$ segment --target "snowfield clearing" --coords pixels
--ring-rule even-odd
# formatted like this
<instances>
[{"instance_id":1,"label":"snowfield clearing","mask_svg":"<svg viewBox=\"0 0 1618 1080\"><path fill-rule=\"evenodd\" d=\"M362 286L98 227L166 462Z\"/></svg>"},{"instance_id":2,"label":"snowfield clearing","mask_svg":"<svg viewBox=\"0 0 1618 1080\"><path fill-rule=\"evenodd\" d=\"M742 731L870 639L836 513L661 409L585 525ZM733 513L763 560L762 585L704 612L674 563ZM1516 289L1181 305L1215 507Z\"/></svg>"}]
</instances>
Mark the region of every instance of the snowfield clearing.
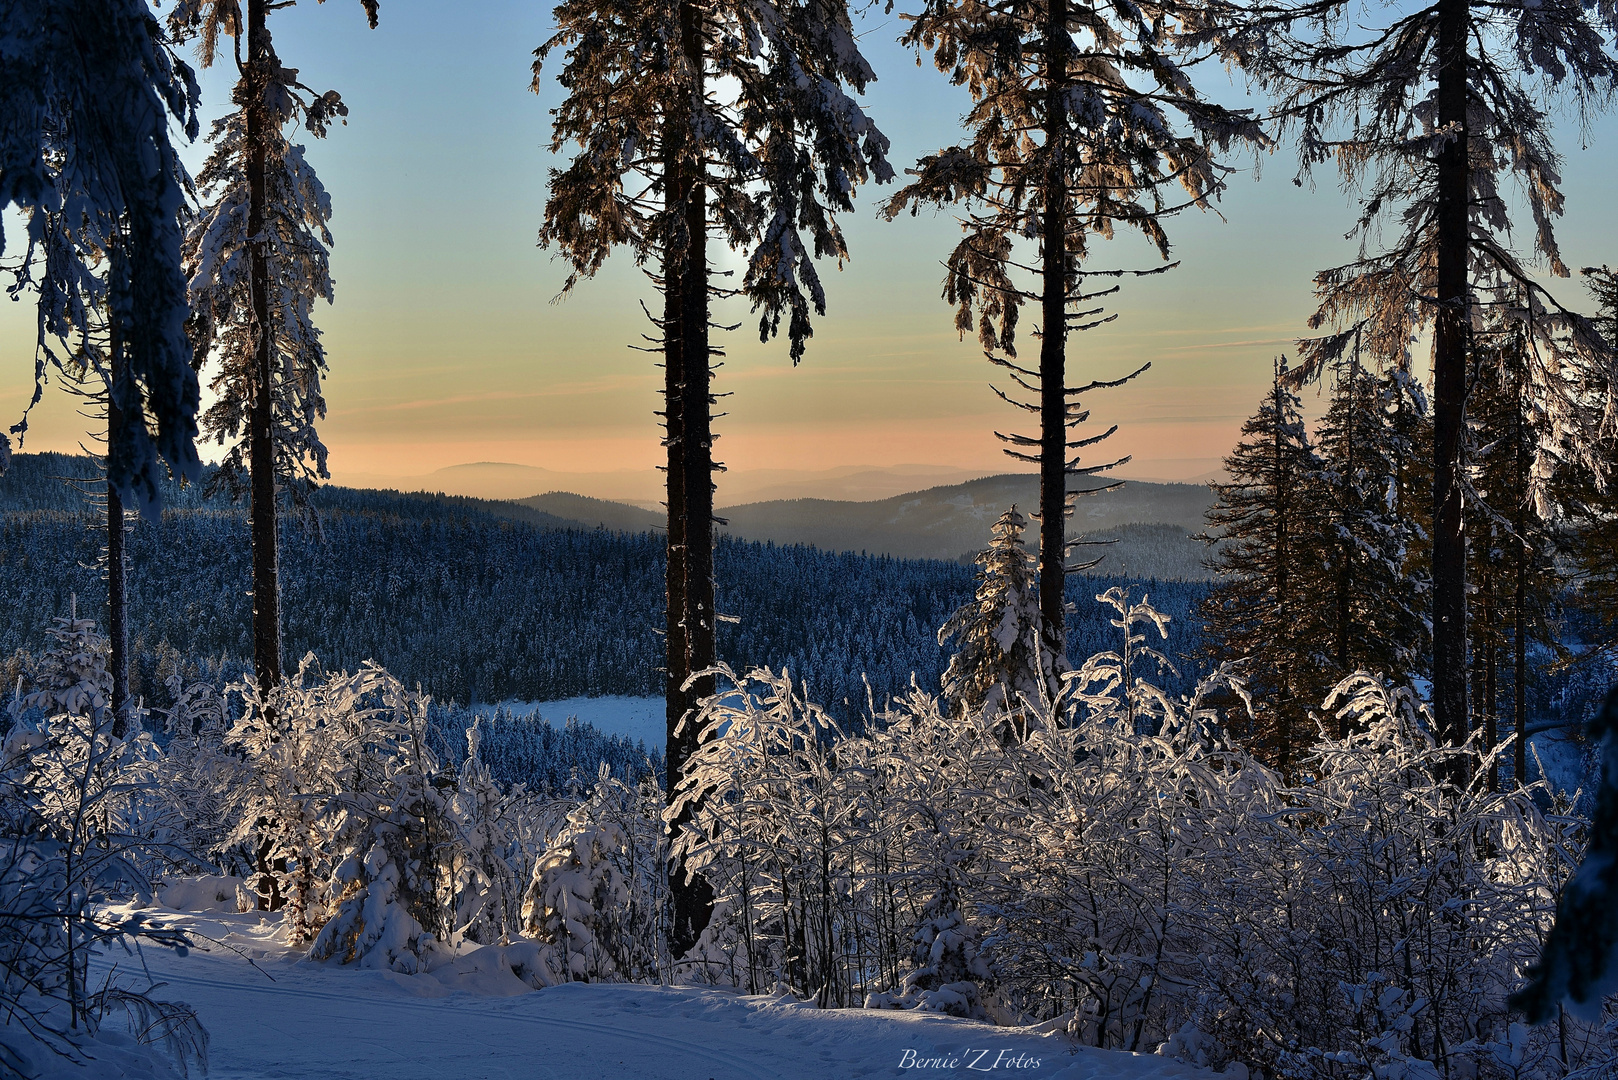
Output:
<instances>
[{"instance_id":1,"label":"snowfield clearing","mask_svg":"<svg viewBox=\"0 0 1618 1080\"><path fill-rule=\"evenodd\" d=\"M157 915L162 922L195 928L198 947L185 957L149 948L143 957L154 979L168 984L155 996L184 1000L197 1010L211 1037L209 1076L217 1080L506 1080L741 1080L924 1076L1038 1077L1042 1080L1204 1080L1214 1075L1167 1058L1077 1047L1063 1035L989 1026L935 1014L856 1010L820 1010L786 995L745 996L723 989L573 983L534 992L509 970L496 947L482 949L430 974L416 976L309 962L277 941L279 922L255 913ZM127 974L139 959L116 957L118 968Z\"/></svg>"},{"instance_id":2,"label":"snowfield clearing","mask_svg":"<svg viewBox=\"0 0 1618 1080\"><path fill-rule=\"evenodd\" d=\"M650 749L660 749L666 739L666 703L663 697L608 696L578 697L540 702L508 700L493 704L478 704L474 711L483 715L493 715L499 708L514 716L537 716L557 728L564 727L568 719L575 718L608 735L619 735L644 742Z\"/></svg>"}]
</instances>

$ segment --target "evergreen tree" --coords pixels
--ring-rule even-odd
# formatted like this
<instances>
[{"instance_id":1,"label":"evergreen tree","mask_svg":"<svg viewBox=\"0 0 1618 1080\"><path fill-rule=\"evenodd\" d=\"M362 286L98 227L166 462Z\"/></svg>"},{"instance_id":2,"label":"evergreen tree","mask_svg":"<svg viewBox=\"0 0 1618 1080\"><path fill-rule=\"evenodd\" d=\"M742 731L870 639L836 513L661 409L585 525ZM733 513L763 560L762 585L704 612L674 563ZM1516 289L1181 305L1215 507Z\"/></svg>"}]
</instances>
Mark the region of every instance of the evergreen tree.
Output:
<instances>
[{"instance_id":1,"label":"evergreen tree","mask_svg":"<svg viewBox=\"0 0 1618 1080\"><path fill-rule=\"evenodd\" d=\"M103 310L121 362L116 372L102 371L110 386L108 485L118 500L149 514L157 510L164 463L178 476L195 477L202 467L194 445L199 392L182 329L187 300L180 270L180 211L188 178L170 143L169 122L177 119L194 138L198 92L191 70L171 54L160 24L138 0L19 0L5 8L6 72L0 83L0 211L14 204L27 220L27 247L15 262L0 267L14 279L7 289L14 299L30 288L38 291L38 327L33 404L39 401L49 366L62 368L96 329L97 310ZM9 461L10 441L0 435L0 472ZM11 431L26 433L26 414Z\"/></svg>"},{"instance_id":2,"label":"evergreen tree","mask_svg":"<svg viewBox=\"0 0 1618 1080\"><path fill-rule=\"evenodd\" d=\"M209 200L186 239L185 255L193 312L187 326L198 367L217 351L221 366L211 385L220 398L204 417L204 432L221 443L234 440L213 482L237 495L249 495L253 560L252 590L255 674L266 691L282 676L277 489L279 482L301 500L309 482L326 476L325 451L313 424L325 411L319 387L326 359L309 314L315 298L332 298L327 259L329 200L298 146L288 144L283 129L296 118L316 137L347 110L334 90L316 95L279 61L267 23L271 0L212 0L181 0L168 17L176 38L195 38L204 67L216 60L221 32L234 39L239 77L233 99L239 109L218 121L210 137L215 146L199 179ZM361 0L373 29L377 23L377 0Z\"/></svg>"},{"instance_id":3,"label":"evergreen tree","mask_svg":"<svg viewBox=\"0 0 1618 1080\"><path fill-rule=\"evenodd\" d=\"M1330 406L1315 435L1322 466L1320 477L1325 514L1314 537L1325 569L1323 585L1331 625L1327 667L1322 674L1324 685L1332 685L1361 669L1377 673L1399 684L1426 670L1429 636L1426 618L1428 584L1413 564L1413 551L1425 536L1418 523L1400 514L1398 480L1401 462L1413 456L1408 434L1400 429L1405 416L1421 417L1425 402L1408 394L1407 384L1395 375L1377 377L1354 363L1344 365L1335 382Z\"/></svg>"},{"instance_id":4,"label":"evergreen tree","mask_svg":"<svg viewBox=\"0 0 1618 1080\"><path fill-rule=\"evenodd\" d=\"M1039 437L997 433L1014 459L1040 465L1039 589L1046 651L1065 653L1063 583L1069 549L1064 529L1071 507L1070 477L1091 475L1129 460L1084 466L1068 453L1099 443L1115 430L1072 440L1073 429L1089 417L1080 395L1134 379L1145 367L1118 379L1068 386L1067 335L1112 320L1090 303L1117 290L1093 285L1090 278L1120 275L1086 268L1094 238L1110 238L1116 228L1139 231L1167 262L1170 250L1162 219L1187 206L1206 208L1224 187L1212 150L1240 139L1261 143L1264 136L1247 117L1203 102L1170 49L1174 33L1191 17L1177 0L1119 7L1096 0L1011 0L993 5L967 0L927 0L901 41L932 52L936 67L974 99L965 121L969 140L921 159L915 181L890 199L883 212L889 219L927 204L965 207L964 236L948 258L943 297L956 307L956 328L963 335L974 327L986 353L1033 402L1002 398L1039 419ZM1015 333L1023 303L1039 304L1041 324L1038 368L1017 364ZM1013 281L1024 271L1036 279L1027 289ZM1169 192L1176 184L1184 189L1181 204ZM1020 251L1029 239L1038 242L1035 252ZM1177 132L1181 120L1195 135Z\"/></svg>"},{"instance_id":5,"label":"evergreen tree","mask_svg":"<svg viewBox=\"0 0 1618 1080\"><path fill-rule=\"evenodd\" d=\"M993 525L991 543L978 554L975 597L956 611L937 633L940 646L954 639L958 648L941 680L941 692L952 713L989 718L1009 713L1014 718L1026 702L1048 702L1056 698L1067 662L1058 654L1051 653L1040 629L1040 613L1031 557L1024 549L1022 535L1027 523L1013 504ZM1016 736L1016 730L1006 730L1005 737Z\"/></svg>"},{"instance_id":6,"label":"evergreen tree","mask_svg":"<svg viewBox=\"0 0 1618 1080\"><path fill-rule=\"evenodd\" d=\"M1330 520L1320 460L1313 445L1282 359L1278 359L1272 389L1259 411L1245 422L1239 442L1224 464L1231 481L1211 485L1218 499L1208 513L1210 539L1218 543L1208 563L1218 580L1200 608L1218 661L1245 660L1243 672L1257 702L1253 751L1284 774L1295 773L1301 752L1312 740L1308 710L1324 698L1335 611L1328 601L1320 526Z\"/></svg>"},{"instance_id":7,"label":"evergreen tree","mask_svg":"<svg viewBox=\"0 0 1618 1080\"><path fill-rule=\"evenodd\" d=\"M722 294L710 284L709 233L747 258L740 291L760 314L760 339L777 334L784 316L794 363L811 333L810 308L824 315L825 295L814 260L849 254L835 214L851 210L854 186L869 180L888 181L887 140L843 88L860 92L876 77L857 47L846 1L697 4L694 0L566 0L556 8L558 32L535 52L534 89L541 90L540 66L553 49L567 50L560 81L568 95L555 113L553 152L574 144L580 149L566 168L553 172L540 243L558 247L574 270L562 291L596 272L615 246L629 246L640 263L655 259L662 306L654 348L663 355L668 524L666 587L668 793L671 798L698 734L682 722L698 700L715 692L710 670L717 660L713 574L713 476L711 298ZM696 942L712 904L703 882L687 883L677 866L672 870L673 946L680 953Z\"/></svg>"},{"instance_id":8,"label":"evergreen tree","mask_svg":"<svg viewBox=\"0 0 1618 1080\"><path fill-rule=\"evenodd\" d=\"M1190 40L1209 44L1274 97L1277 115L1298 133L1302 182L1314 165L1335 160L1345 182L1363 194L1358 259L1316 275L1319 308L1311 325L1355 324L1306 345L1303 374L1319 374L1364 330L1368 349L1385 364L1408 369L1410 343L1431 327L1434 400L1432 573L1433 589L1433 702L1439 736L1453 746L1468 737L1463 447L1472 326L1495 317L1522 325L1533 343L1526 387L1543 422L1537 433L1546 444L1561 442L1599 469L1598 443L1615 418L1610 404L1591 399L1591 387L1609 385L1612 352L1588 320L1561 306L1535 282L1505 239L1512 216L1503 189L1515 179L1533 217L1536 248L1554 274L1566 276L1552 226L1563 207L1558 156L1551 138L1548 94L1570 98L1582 116L1618 86L1618 63L1604 46L1603 33L1618 29L1618 7L1566 0L1502 6L1483 0L1433 0L1414 8L1392 3L1369 10L1356 0L1234 0L1209 4ZM1400 223L1383 251L1369 250L1380 225L1389 218ZM1542 491L1551 473L1536 469L1534 485Z\"/></svg>"},{"instance_id":9,"label":"evergreen tree","mask_svg":"<svg viewBox=\"0 0 1618 1080\"><path fill-rule=\"evenodd\" d=\"M1596 322L1599 331L1603 333L1608 343L1618 349L1618 272L1605 265L1600 267L1586 267L1580 272L1588 278L1586 286L1598 304L1599 312Z\"/></svg>"},{"instance_id":10,"label":"evergreen tree","mask_svg":"<svg viewBox=\"0 0 1618 1080\"><path fill-rule=\"evenodd\" d=\"M1534 469L1540 458L1531 398L1525 391L1528 341L1518 327L1510 327L1501 335L1482 339L1474 349L1474 374L1469 396L1470 448L1467 481L1476 510L1469 540L1473 588L1468 616L1473 666L1473 706L1482 723L1484 743L1491 746L1499 742L1499 669L1504 651L1511 648L1513 727L1516 737L1513 776L1521 784L1527 776L1527 735L1528 649L1531 644L1555 645L1554 617L1562 584L1553 561L1557 544L1551 519L1562 516L1554 501L1536 498ZM1498 787L1498 762L1492 764L1487 781L1492 791Z\"/></svg>"},{"instance_id":11,"label":"evergreen tree","mask_svg":"<svg viewBox=\"0 0 1618 1080\"><path fill-rule=\"evenodd\" d=\"M1612 690L1588 732L1601 745L1601 779L1584 855L1578 871L1560 892L1554 924L1543 945L1540 961L1529 973L1530 983L1512 996L1511 1005L1527 1014L1530 1023L1544 1023L1558 1015L1561 1006L1593 1025L1602 1021L1604 1001L1618 990L1618 690Z\"/></svg>"}]
</instances>

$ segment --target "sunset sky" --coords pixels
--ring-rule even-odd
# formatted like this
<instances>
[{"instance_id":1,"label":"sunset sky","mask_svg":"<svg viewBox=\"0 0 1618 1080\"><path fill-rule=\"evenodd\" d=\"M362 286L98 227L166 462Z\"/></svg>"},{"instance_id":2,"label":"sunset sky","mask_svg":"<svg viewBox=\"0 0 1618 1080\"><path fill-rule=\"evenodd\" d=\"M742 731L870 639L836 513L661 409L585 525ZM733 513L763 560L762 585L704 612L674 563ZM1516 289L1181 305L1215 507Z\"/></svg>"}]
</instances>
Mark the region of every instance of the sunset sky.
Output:
<instances>
[{"instance_id":1,"label":"sunset sky","mask_svg":"<svg viewBox=\"0 0 1618 1080\"><path fill-rule=\"evenodd\" d=\"M317 311L331 362L324 432L336 481L379 486L461 463L498 460L564 471L648 470L661 458L654 410L662 380L651 356L628 348L649 328L638 308L652 291L628 258L615 258L600 277L553 304L565 268L534 244L545 195L549 112L560 92L528 93L530 53L549 33L548 5L497 0L387 0L378 31L367 31L358 2L338 0L274 12L271 22L281 60L317 89L337 88L351 109L348 125L308 150L334 201L336 306ZM924 463L1010 472L992 434L1021 420L988 391L991 371L974 341L958 342L939 292L941 261L958 231L949 215L880 222L874 208L893 188L865 190L845 223L854 259L840 274L826 266L830 306L797 370L780 340L762 346L744 305L716 312L716 321L744 323L723 342L731 354L715 385L726 397L717 453L735 471ZM1273 357L1307 329L1313 271L1352 258L1350 203L1327 172L1314 190L1293 186L1294 161L1284 148L1260 163L1240 158L1219 215L1191 213L1168 226L1183 265L1167 275L1125 285L1114 324L1070 339L1072 378L1114 377L1149 359L1153 369L1131 386L1094 396L1095 422L1122 426L1104 453L1135 456L1125 475L1177 479L1214 469L1258 399ZM881 79L865 98L869 112L891 138L896 168L953 140L965 99L893 41L902 24L877 10L864 23L864 46ZM1582 134L1569 117L1562 128L1568 210L1558 230L1570 266L1618 262L1618 211L1610 189L1618 158L1618 124L1610 114ZM13 423L28 398L33 314L26 303L0 305L0 418ZM35 416L24 450L75 449L86 424L63 394L49 393ZM1101 250L1096 266L1153 266L1154 255L1133 239ZM233 68L204 73L204 111L210 119L227 106ZM1205 93L1234 105L1242 96L1219 69L1200 72ZM1589 308L1578 280L1552 286L1563 301ZM194 170L207 152L201 142L185 151Z\"/></svg>"}]
</instances>

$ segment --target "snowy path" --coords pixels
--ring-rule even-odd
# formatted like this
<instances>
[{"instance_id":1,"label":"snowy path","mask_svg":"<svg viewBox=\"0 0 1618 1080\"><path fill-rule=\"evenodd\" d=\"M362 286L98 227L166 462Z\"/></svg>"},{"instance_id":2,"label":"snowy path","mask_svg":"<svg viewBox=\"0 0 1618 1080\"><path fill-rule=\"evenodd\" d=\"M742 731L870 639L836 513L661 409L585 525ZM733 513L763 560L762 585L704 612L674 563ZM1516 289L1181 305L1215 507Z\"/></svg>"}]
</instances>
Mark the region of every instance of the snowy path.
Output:
<instances>
[{"instance_id":1,"label":"snowy path","mask_svg":"<svg viewBox=\"0 0 1618 1080\"><path fill-rule=\"evenodd\" d=\"M842 1080L846 1078L992 1075L1085 1080L1205 1080L1211 1075L1163 1058L1074 1048L1066 1040L929 1015L843 1010L821 1011L787 998L743 996L713 989L574 984L533 992L505 974L467 969L419 977L308 963L286 955L253 916L209 915L175 916L255 957L261 970L256 970L239 954L213 946L184 957L147 952L152 975L169 984L158 996L185 1000L197 1009L212 1038L210 1076L217 1080L618 1080Z\"/></svg>"}]
</instances>

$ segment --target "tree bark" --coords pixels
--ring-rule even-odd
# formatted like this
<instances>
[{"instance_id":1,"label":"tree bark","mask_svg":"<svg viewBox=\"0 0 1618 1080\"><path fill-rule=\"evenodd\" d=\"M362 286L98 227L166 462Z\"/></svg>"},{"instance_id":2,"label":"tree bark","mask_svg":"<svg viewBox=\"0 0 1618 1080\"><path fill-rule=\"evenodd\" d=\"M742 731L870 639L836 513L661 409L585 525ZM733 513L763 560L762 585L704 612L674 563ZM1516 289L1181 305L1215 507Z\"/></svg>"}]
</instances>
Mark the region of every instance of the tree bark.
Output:
<instances>
[{"instance_id":1,"label":"tree bark","mask_svg":"<svg viewBox=\"0 0 1618 1080\"><path fill-rule=\"evenodd\" d=\"M127 569L123 508L120 494L110 479L106 485L106 523L108 606L108 632L110 644L112 735L121 738L126 734L129 702L129 667L127 613ZM125 376L122 336L119 331L118 318L109 319L109 365L107 391L107 432L109 460L119 442L126 418L119 404L119 390ZM112 287L122 289L123 260L115 254L112 260Z\"/></svg>"},{"instance_id":2,"label":"tree bark","mask_svg":"<svg viewBox=\"0 0 1618 1080\"><path fill-rule=\"evenodd\" d=\"M1044 134L1047 156L1042 195L1042 330L1040 360L1041 412L1039 590L1043 648L1053 657L1065 654L1065 584L1067 489L1067 406L1065 388L1066 297L1068 281L1067 227L1068 193L1064 155L1067 120L1065 93L1069 48L1067 0L1047 0L1045 14L1045 111Z\"/></svg>"},{"instance_id":3,"label":"tree bark","mask_svg":"<svg viewBox=\"0 0 1618 1080\"><path fill-rule=\"evenodd\" d=\"M1455 132L1439 152L1437 164L1437 320L1434 351L1434 519L1432 561L1433 601L1433 708L1439 740L1452 747L1463 742L1468 736L1466 596L1466 546L1459 475L1465 411L1468 316L1468 194L1466 117L1467 81L1466 35L1470 0L1439 0L1438 53L1438 119L1440 126L1452 126ZM1451 766L1449 780L1458 783L1465 781L1465 767L1458 762Z\"/></svg>"},{"instance_id":4,"label":"tree bark","mask_svg":"<svg viewBox=\"0 0 1618 1080\"><path fill-rule=\"evenodd\" d=\"M690 127L690 114L703 98L705 53L701 7L690 1L680 6L681 43L689 97L677 103L672 123L683 128L676 165L681 218L678 282L665 282L665 289L678 297L680 428L677 454L670 452L671 475L677 464L680 475L680 514L671 502L669 519L683 518L683 606L681 612L686 678L711 667L716 659L713 564L713 474L706 215L706 195L701 150ZM687 880L683 864L671 866L671 950L677 958L694 945L711 917L714 896L710 884L699 876ZM690 723L678 737L670 737L666 764L671 792L677 786L686 762L698 745L698 733ZM683 711L715 691L712 675L696 678L681 695ZM676 833L689 821L689 811L670 823Z\"/></svg>"},{"instance_id":5,"label":"tree bark","mask_svg":"<svg viewBox=\"0 0 1618 1080\"><path fill-rule=\"evenodd\" d=\"M250 526L253 568L252 575L254 666L261 692L267 692L279 683L282 674L278 584L277 521L273 435L273 338L269 302L270 276L267 244L264 238L269 131L272 120L264 103L274 51L266 24L268 0L248 0L248 56L244 80L248 198L248 246L255 342L249 415Z\"/></svg>"},{"instance_id":6,"label":"tree bark","mask_svg":"<svg viewBox=\"0 0 1618 1080\"><path fill-rule=\"evenodd\" d=\"M1288 523L1290 516L1290 478L1286 474L1283 423L1283 403L1280 367L1278 363L1274 376L1272 390L1273 413L1272 424L1273 432L1272 497L1274 536L1274 601L1278 626L1288 626L1290 553ZM1279 691L1275 712L1274 742L1276 767L1285 776L1291 776L1291 702L1290 686L1283 685Z\"/></svg>"}]
</instances>

